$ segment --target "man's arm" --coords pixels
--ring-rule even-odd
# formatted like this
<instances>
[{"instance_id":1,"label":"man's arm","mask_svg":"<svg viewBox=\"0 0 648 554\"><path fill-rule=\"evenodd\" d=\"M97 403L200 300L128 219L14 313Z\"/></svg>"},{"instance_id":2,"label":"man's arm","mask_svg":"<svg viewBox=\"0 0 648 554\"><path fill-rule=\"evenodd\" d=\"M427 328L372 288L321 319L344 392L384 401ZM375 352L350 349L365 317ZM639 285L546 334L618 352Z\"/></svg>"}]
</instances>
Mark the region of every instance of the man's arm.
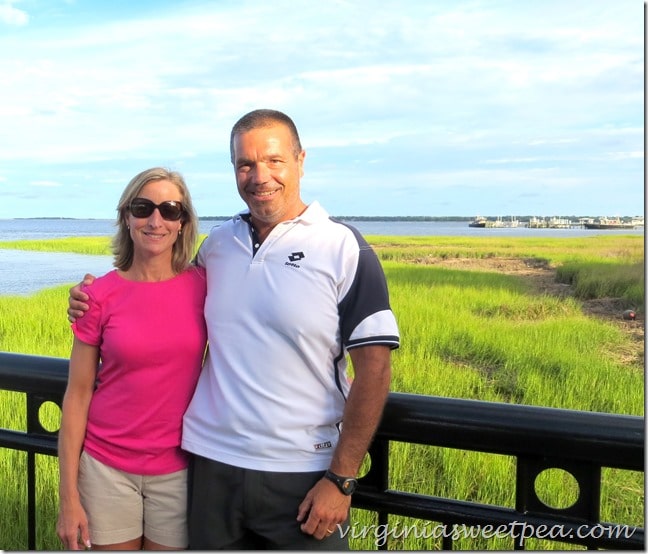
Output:
<instances>
[{"instance_id":1,"label":"man's arm","mask_svg":"<svg viewBox=\"0 0 648 554\"><path fill-rule=\"evenodd\" d=\"M73 323L78 318L83 317L84 313L89 309L87 302L89 298L88 295L81 290L82 285L89 285L93 283L96 277L90 274L86 274L82 282L76 285L70 289L69 306L67 312L69 321Z\"/></svg>"},{"instance_id":2,"label":"man's arm","mask_svg":"<svg viewBox=\"0 0 648 554\"><path fill-rule=\"evenodd\" d=\"M347 476L356 476L379 423L389 391L391 378L391 347L376 345L355 348L349 351L355 375L345 407L341 435L330 466L331 471L337 474Z\"/></svg>"},{"instance_id":3,"label":"man's arm","mask_svg":"<svg viewBox=\"0 0 648 554\"><path fill-rule=\"evenodd\" d=\"M389 390L391 377L391 350L389 346L374 345L355 348L349 351L355 375L345 407L341 434L329 469L338 475L350 477L356 476L380 421ZM331 530L337 531L336 524L346 521L352 498L343 494L336 485L324 477L309 491L299 507L297 521L303 521L301 530L321 540L329 535Z\"/></svg>"}]
</instances>

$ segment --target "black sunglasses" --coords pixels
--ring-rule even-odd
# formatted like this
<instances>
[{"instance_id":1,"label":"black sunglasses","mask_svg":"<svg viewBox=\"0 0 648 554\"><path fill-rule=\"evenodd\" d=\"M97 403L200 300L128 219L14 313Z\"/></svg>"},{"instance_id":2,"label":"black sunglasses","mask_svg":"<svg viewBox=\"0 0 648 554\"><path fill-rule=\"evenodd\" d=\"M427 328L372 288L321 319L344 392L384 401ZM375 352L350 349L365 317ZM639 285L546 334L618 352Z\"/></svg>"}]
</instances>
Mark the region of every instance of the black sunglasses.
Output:
<instances>
[{"instance_id":1,"label":"black sunglasses","mask_svg":"<svg viewBox=\"0 0 648 554\"><path fill-rule=\"evenodd\" d=\"M159 204L156 204L150 200L143 198L136 198L131 201L129 208L132 215L136 218L146 218L151 216L156 208L158 209L163 219L170 221L177 221L183 216L184 212L182 204L177 201L166 201Z\"/></svg>"}]
</instances>

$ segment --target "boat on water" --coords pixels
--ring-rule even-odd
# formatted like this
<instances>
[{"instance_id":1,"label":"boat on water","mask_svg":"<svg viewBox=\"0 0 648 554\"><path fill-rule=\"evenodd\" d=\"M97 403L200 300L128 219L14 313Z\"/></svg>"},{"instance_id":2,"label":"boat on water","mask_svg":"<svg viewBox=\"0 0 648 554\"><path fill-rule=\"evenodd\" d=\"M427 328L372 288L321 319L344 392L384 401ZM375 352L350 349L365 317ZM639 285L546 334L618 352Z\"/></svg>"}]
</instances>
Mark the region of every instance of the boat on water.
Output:
<instances>
[{"instance_id":1,"label":"boat on water","mask_svg":"<svg viewBox=\"0 0 648 554\"><path fill-rule=\"evenodd\" d=\"M509 221L505 221L500 217L498 217L494 220L481 216L477 216L474 220L469 223L469 227L484 228L515 228L519 226L519 222L516 217L511 217Z\"/></svg>"},{"instance_id":2,"label":"boat on water","mask_svg":"<svg viewBox=\"0 0 648 554\"><path fill-rule=\"evenodd\" d=\"M628 229L626 230L641 229L644 227L644 216L624 217L581 217L577 220L567 217L539 217L533 216L529 218L528 222L522 222L512 215L509 219L504 219L500 216L494 219L481 216L477 216L467 225L474 228L515 228L521 226L537 229L566 229L579 228L599 230Z\"/></svg>"},{"instance_id":3,"label":"boat on water","mask_svg":"<svg viewBox=\"0 0 648 554\"><path fill-rule=\"evenodd\" d=\"M583 225L585 229L602 230L629 229L633 229L644 226L643 219L633 219L630 221L625 221L619 218L612 218L603 217L596 219L583 221Z\"/></svg>"}]
</instances>

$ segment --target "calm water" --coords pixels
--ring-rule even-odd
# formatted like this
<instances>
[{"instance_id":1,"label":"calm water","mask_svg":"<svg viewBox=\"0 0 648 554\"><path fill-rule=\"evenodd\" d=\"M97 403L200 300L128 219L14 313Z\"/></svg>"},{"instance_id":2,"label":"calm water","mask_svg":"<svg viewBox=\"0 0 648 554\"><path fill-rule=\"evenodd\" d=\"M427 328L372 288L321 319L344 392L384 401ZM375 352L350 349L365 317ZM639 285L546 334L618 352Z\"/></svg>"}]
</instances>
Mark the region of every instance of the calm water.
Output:
<instances>
[{"instance_id":1,"label":"calm water","mask_svg":"<svg viewBox=\"0 0 648 554\"><path fill-rule=\"evenodd\" d=\"M0 295L26 295L48 287L79 282L85 273L100 275L112 269L112 256L92 256L62 253L49 253L0 249ZM495 228L489 229L471 228L466 221L434 222L383 221L358 221L350 223L366 235L434 236L466 236L567 237L590 236L597 234L643 234L643 229L629 230L595 231L580 229L555 229ZM80 236L112 236L114 229L113 220L28 219L0 220L0 241L17 240L33 240ZM219 225L219 221L200 221L200 232L206 234L215 226Z\"/></svg>"}]
</instances>

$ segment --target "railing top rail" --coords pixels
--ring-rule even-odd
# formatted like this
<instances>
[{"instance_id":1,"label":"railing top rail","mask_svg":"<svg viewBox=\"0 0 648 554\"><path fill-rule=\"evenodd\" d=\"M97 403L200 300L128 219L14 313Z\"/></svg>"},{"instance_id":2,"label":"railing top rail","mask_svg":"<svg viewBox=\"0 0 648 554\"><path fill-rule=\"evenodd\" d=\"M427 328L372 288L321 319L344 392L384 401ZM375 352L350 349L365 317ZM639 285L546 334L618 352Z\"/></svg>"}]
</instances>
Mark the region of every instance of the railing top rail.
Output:
<instances>
[{"instance_id":1,"label":"railing top rail","mask_svg":"<svg viewBox=\"0 0 648 554\"><path fill-rule=\"evenodd\" d=\"M69 359L45 356L41 356L4 352L0 352L0 389L19 392L32 392L36 393L46 391L54 394L58 393L63 394L67 383Z\"/></svg>"},{"instance_id":2,"label":"railing top rail","mask_svg":"<svg viewBox=\"0 0 648 554\"><path fill-rule=\"evenodd\" d=\"M541 453L548 456L588 461L604 466L643 471L644 465L644 418L639 416L580 411L554 408L398 393L391 393L377 435L379 439L425 444L433 437L434 445L513 455L531 455Z\"/></svg>"}]
</instances>

